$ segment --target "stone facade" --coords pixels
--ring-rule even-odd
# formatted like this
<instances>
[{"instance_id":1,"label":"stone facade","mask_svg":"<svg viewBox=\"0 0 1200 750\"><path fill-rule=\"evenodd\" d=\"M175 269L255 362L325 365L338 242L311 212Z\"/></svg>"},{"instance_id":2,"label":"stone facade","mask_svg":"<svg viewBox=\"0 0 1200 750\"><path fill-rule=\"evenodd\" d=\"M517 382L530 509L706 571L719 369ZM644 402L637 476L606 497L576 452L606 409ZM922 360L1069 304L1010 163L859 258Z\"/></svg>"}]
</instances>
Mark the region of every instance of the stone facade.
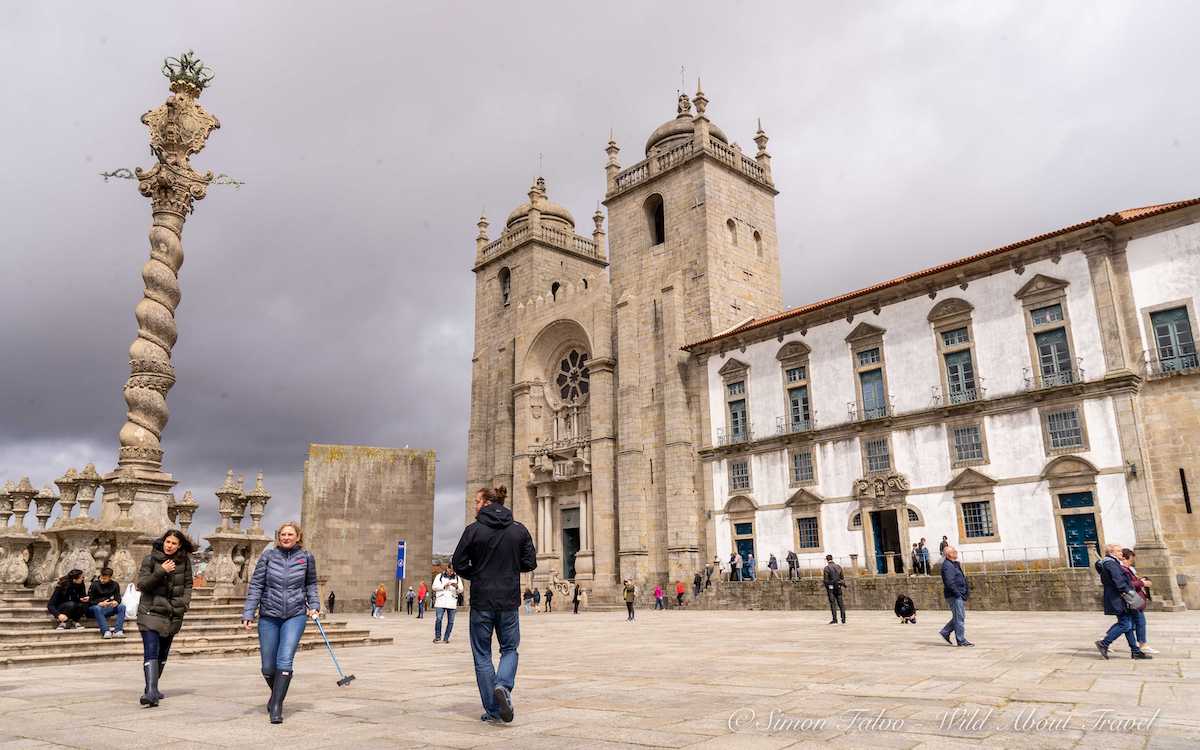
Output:
<instances>
[{"instance_id":1,"label":"stone facade","mask_svg":"<svg viewBox=\"0 0 1200 750\"><path fill-rule=\"evenodd\" d=\"M367 608L370 593L381 583L386 584L390 603L395 604L395 565L397 541L406 541L406 587L426 578L432 563L434 483L436 459L434 451L422 450L311 444L305 470L301 503L305 545L316 556L323 598L331 591L336 592L339 609Z\"/></svg>"},{"instance_id":2,"label":"stone facade","mask_svg":"<svg viewBox=\"0 0 1200 750\"><path fill-rule=\"evenodd\" d=\"M771 156L760 124L754 156L744 155L707 116L708 99L680 95L676 116L649 135L644 160L622 169L615 140L605 149L609 255L598 210L592 240L576 235L569 211L550 202L540 178L494 242L481 218L476 249L476 329L468 468L467 521L479 486L510 486L515 512L534 532L541 562L533 581L573 577L604 601L624 577L646 586L690 577L715 555L725 561L734 548L756 551L759 566L794 549L808 565L830 553L875 575L907 571L911 544L924 537L933 548L945 534L970 563L1043 560L1053 567L1085 566L1105 540L1137 546L1139 566L1166 605L1199 604L1200 529L1183 496L1200 475L1195 449L1177 437L1181 428L1198 425L1200 371L1191 339L1164 374L1151 327L1186 309L1191 329L1172 323L1176 338L1198 330L1193 297L1200 284L1200 204L1194 201L1129 210L783 313ZM564 353L588 353L589 392L572 404L555 395Z\"/></svg>"}]
</instances>

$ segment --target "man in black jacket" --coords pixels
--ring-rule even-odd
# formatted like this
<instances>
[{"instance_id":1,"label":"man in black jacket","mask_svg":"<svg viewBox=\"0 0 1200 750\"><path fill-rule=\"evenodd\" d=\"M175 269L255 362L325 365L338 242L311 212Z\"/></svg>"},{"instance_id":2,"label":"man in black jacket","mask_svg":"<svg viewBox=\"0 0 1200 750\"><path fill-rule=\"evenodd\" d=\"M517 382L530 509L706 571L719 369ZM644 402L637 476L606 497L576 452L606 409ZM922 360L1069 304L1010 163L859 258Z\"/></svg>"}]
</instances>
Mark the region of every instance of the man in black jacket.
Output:
<instances>
[{"instance_id":1,"label":"man in black jacket","mask_svg":"<svg viewBox=\"0 0 1200 750\"><path fill-rule=\"evenodd\" d=\"M965 638L965 604L969 596L969 585L959 562L957 549L948 544L943 548L943 560L941 566L941 573L944 597L951 612L951 618L940 632L941 637L950 645L950 633L953 629L958 646L964 647L975 646Z\"/></svg>"},{"instance_id":2,"label":"man in black jacket","mask_svg":"<svg viewBox=\"0 0 1200 750\"><path fill-rule=\"evenodd\" d=\"M834 562L831 554L826 555L827 564L823 571L823 583L827 593L831 614L830 624L836 624L838 609L840 612L842 625L846 623L846 617L843 598L844 575L842 567Z\"/></svg>"},{"instance_id":3,"label":"man in black jacket","mask_svg":"<svg viewBox=\"0 0 1200 750\"><path fill-rule=\"evenodd\" d=\"M1117 621L1109 629L1104 638L1095 642L1096 647L1104 659L1110 658L1108 652L1111 644L1122 635L1126 636L1132 659L1151 659L1152 657L1139 648L1135 635L1135 610L1131 609L1123 598L1124 593L1134 591L1117 556L1121 554L1122 544L1105 544L1106 555L1094 565L1100 576L1103 587L1103 605L1105 614L1117 617Z\"/></svg>"},{"instance_id":4,"label":"man in black jacket","mask_svg":"<svg viewBox=\"0 0 1200 750\"><path fill-rule=\"evenodd\" d=\"M476 495L476 521L465 528L452 558L452 565L459 576L471 582L469 623L470 641L478 686L484 710L481 720L511 722L514 715L511 693L514 686L518 662L520 586L520 574L536 569L536 550L526 526L513 520L512 513L505 506L506 488L481 488ZM491 655L493 632L500 643L499 668L493 666Z\"/></svg>"},{"instance_id":5,"label":"man in black jacket","mask_svg":"<svg viewBox=\"0 0 1200 750\"><path fill-rule=\"evenodd\" d=\"M88 596L90 602L89 611L97 622L101 636L105 638L124 638L123 624L126 618L126 608L121 602L121 592L119 584L112 579L113 571L106 567L101 569L99 578L91 583ZM111 629L108 623L109 616L116 616L115 624Z\"/></svg>"}]
</instances>

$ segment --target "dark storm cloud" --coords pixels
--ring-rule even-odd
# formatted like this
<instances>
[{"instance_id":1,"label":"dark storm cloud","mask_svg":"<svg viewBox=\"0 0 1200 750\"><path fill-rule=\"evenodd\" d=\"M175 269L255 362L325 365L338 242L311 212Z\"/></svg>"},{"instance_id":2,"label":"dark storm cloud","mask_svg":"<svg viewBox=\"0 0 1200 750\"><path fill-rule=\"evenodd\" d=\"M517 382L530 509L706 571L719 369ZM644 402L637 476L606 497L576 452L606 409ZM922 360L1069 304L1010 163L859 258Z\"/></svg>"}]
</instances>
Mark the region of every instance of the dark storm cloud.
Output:
<instances>
[{"instance_id":1,"label":"dark storm cloud","mask_svg":"<svg viewBox=\"0 0 1200 750\"><path fill-rule=\"evenodd\" d=\"M217 3L202 5L9 3L0 8L0 166L0 480L28 473L39 486L88 459L109 470L124 412L122 392L150 210L131 182L102 182L99 171L150 164L140 115L165 98L158 60L193 47L217 74L202 103L223 122L194 164L245 180L242 190L213 187L187 224L171 419L164 440L167 467L203 504L195 528L207 532L215 520L213 491L230 465L249 478L262 469L275 496L267 520L297 515L302 467L309 441L431 448L439 452L436 549L449 549L461 527L472 331L474 223L485 205L495 234L542 164L552 197L573 210L584 234L603 187L604 143L613 128L626 166L638 160L648 131L672 115L680 65L702 75L713 120L749 151L757 116L771 137L786 300L795 305L1120 208L1200 195L1200 105L1179 77L1200 66L1193 35L1200 7L1187 4L879 4L835 11L807 3L567 4L321 4Z\"/></svg>"}]
</instances>

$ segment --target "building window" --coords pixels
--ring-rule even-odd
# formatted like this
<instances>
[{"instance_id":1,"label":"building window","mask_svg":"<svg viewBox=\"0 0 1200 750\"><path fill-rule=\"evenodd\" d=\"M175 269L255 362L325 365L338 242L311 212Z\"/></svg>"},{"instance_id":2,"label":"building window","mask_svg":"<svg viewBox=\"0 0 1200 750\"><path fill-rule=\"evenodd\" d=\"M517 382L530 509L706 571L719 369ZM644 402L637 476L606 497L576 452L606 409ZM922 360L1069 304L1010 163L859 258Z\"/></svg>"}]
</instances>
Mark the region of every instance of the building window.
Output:
<instances>
[{"instance_id":1,"label":"building window","mask_svg":"<svg viewBox=\"0 0 1200 750\"><path fill-rule=\"evenodd\" d=\"M511 288L511 271L506 267L499 271L498 277L501 299L503 305L508 306L510 302Z\"/></svg>"},{"instance_id":2,"label":"building window","mask_svg":"<svg viewBox=\"0 0 1200 750\"><path fill-rule=\"evenodd\" d=\"M725 432L720 437L723 444L732 444L752 439L748 417L747 383L749 374L747 365L735 359L731 359L718 371L723 380L726 403Z\"/></svg>"},{"instance_id":3,"label":"building window","mask_svg":"<svg viewBox=\"0 0 1200 750\"><path fill-rule=\"evenodd\" d=\"M819 519L816 517L809 516L796 518L798 537L798 545L800 549L805 550L820 549Z\"/></svg>"},{"instance_id":4,"label":"building window","mask_svg":"<svg viewBox=\"0 0 1200 750\"><path fill-rule=\"evenodd\" d=\"M884 472L891 469L890 450L887 436L882 436L876 438L868 439L863 442L866 465L866 472L871 473Z\"/></svg>"},{"instance_id":5,"label":"building window","mask_svg":"<svg viewBox=\"0 0 1200 750\"><path fill-rule=\"evenodd\" d=\"M763 249L762 238L760 232L756 231L753 234L753 238L755 245L757 256L762 259L763 256Z\"/></svg>"},{"instance_id":6,"label":"building window","mask_svg":"<svg viewBox=\"0 0 1200 750\"><path fill-rule=\"evenodd\" d=\"M975 368L971 322L972 306L963 299L949 298L935 305L927 316L934 329L942 366L942 404L949 405L974 402L983 396Z\"/></svg>"},{"instance_id":7,"label":"building window","mask_svg":"<svg viewBox=\"0 0 1200 750\"><path fill-rule=\"evenodd\" d=\"M586 397L589 391L590 375L585 363L588 359L588 353L572 349L562 358L555 380L561 400L565 403L578 403Z\"/></svg>"},{"instance_id":8,"label":"building window","mask_svg":"<svg viewBox=\"0 0 1200 750\"><path fill-rule=\"evenodd\" d=\"M1170 309L1150 313L1152 333L1157 353L1158 364L1161 372L1170 372L1193 369L1200 366L1187 307L1178 307Z\"/></svg>"},{"instance_id":9,"label":"building window","mask_svg":"<svg viewBox=\"0 0 1200 750\"><path fill-rule=\"evenodd\" d=\"M737 244L737 231L736 224L733 219L727 219L726 225L729 242L736 247Z\"/></svg>"},{"instance_id":10,"label":"building window","mask_svg":"<svg viewBox=\"0 0 1200 750\"><path fill-rule=\"evenodd\" d=\"M952 430L954 451L953 456L953 464L960 465L969 462L982 461L984 457L983 443L980 425L976 423L954 426Z\"/></svg>"},{"instance_id":11,"label":"building window","mask_svg":"<svg viewBox=\"0 0 1200 750\"><path fill-rule=\"evenodd\" d=\"M665 215L662 197L656 193L648 197L644 205L652 247L665 243Z\"/></svg>"},{"instance_id":12,"label":"building window","mask_svg":"<svg viewBox=\"0 0 1200 750\"><path fill-rule=\"evenodd\" d=\"M910 525L921 525L922 523L920 516L917 511L910 507L906 509L907 511L908 521Z\"/></svg>"},{"instance_id":13,"label":"building window","mask_svg":"<svg viewBox=\"0 0 1200 750\"><path fill-rule=\"evenodd\" d=\"M729 462L729 488L731 492L742 491L747 491L750 487L749 459L734 460Z\"/></svg>"},{"instance_id":14,"label":"building window","mask_svg":"<svg viewBox=\"0 0 1200 750\"><path fill-rule=\"evenodd\" d=\"M811 448L797 449L792 451L790 464L791 468L791 484L811 483L815 481L815 472L813 458L813 453Z\"/></svg>"},{"instance_id":15,"label":"building window","mask_svg":"<svg viewBox=\"0 0 1200 750\"><path fill-rule=\"evenodd\" d=\"M884 330L864 322L859 324L846 339L851 348L856 378L857 405L849 404L848 409L851 413L851 417L859 421L877 419L888 416L890 411L890 400L887 395L886 367L884 351L882 347Z\"/></svg>"},{"instance_id":16,"label":"building window","mask_svg":"<svg viewBox=\"0 0 1200 750\"><path fill-rule=\"evenodd\" d=\"M1081 378L1073 353L1070 319L1066 293L1068 282L1037 274L1014 295L1022 300L1032 363L1032 372L1027 378L1027 387L1035 389L1048 388L1078 382Z\"/></svg>"},{"instance_id":17,"label":"building window","mask_svg":"<svg viewBox=\"0 0 1200 750\"><path fill-rule=\"evenodd\" d=\"M1045 417L1046 423L1046 431L1049 438L1049 446L1051 450L1066 449L1080 449L1084 447L1083 430L1077 407L1071 407L1066 409L1048 412Z\"/></svg>"},{"instance_id":18,"label":"building window","mask_svg":"<svg viewBox=\"0 0 1200 750\"><path fill-rule=\"evenodd\" d=\"M786 412L782 419L780 432L796 433L811 430L814 425L808 376L808 363L809 347L800 341L792 341L784 345L776 355L782 369Z\"/></svg>"},{"instance_id":19,"label":"building window","mask_svg":"<svg viewBox=\"0 0 1200 750\"><path fill-rule=\"evenodd\" d=\"M976 539L982 537L994 537L995 533L992 517L991 501L984 500L980 501L962 502L961 507L964 533L967 539Z\"/></svg>"},{"instance_id":20,"label":"building window","mask_svg":"<svg viewBox=\"0 0 1200 750\"><path fill-rule=\"evenodd\" d=\"M850 527L853 529L862 529L862 516L861 512L857 512L852 515L850 522Z\"/></svg>"},{"instance_id":21,"label":"building window","mask_svg":"<svg viewBox=\"0 0 1200 750\"><path fill-rule=\"evenodd\" d=\"M551 291L552 299L556 299L558 291L561 287L560 283L556 281L552 283L551 287Z\"/></svg>"},{"instance_id":22,"label":"building window","mask_svg":"<svg viewBox=\"0 0 1200 750\"><path fill-rule=\"evenodd\" d=\"M806 367L801 366L797 367L787 368L785 371L786 381L789 383L796 383L807 380L807 372Z\"/></svg>"},{"instance_id":23,"label":"building window","mask_svg":"<svg viewBox=\"0 0 1200 750\"><path fill-rule=\"evenodd\" d=\"M801 385L788 389L789 409L789 432L801 432L809 429L810 423L810 408L807 385Z\"/></svg>"}]
</instances>

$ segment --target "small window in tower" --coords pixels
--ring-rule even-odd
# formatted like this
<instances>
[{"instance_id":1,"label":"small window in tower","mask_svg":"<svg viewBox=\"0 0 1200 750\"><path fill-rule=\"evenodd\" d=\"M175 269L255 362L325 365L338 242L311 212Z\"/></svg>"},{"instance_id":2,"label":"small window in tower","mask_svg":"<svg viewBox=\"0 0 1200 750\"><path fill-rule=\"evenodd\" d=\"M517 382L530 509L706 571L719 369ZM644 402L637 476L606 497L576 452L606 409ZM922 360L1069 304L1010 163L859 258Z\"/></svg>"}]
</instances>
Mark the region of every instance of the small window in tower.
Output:
<instances>
[{"instance_id":1,"label":"small window in tower","mask_svg":"<svg viewBox=\"0 0 1200 750\"><path fill-rule=\"evenodd\" d=\"M646 213L650 238L652 246L663 244L665 240L665 216L662 196L653 193L646 201L644 205Z\"/></svg>"},{"instance_id":2,"label":"small window in tower","mask_svg":"<svg viewBox=\"0 0 1200 750\"><path fill-rule=\"evenodd\" d=\"M511 271L506 267L500 270L498 277L502 304L505 306L509 305L511 290Z\"/></svg>"},{"instance_id":3,"label":"small window in tower","mask_svg":"<svg viewBox=\"0 0 1200 750\"><path fill-rule=\"evenodd\" d=\"M560 288L560 283L556 281L551 284L551 290L552 298L555 299L557 298L557 294Z\"/></svg>"},{"instance_id":4,"label":"small window in tower","mask_svg":"<svg viewBox=\"0 0 1200 750\"><path fill-rule=\"evenodd\" d=\"M727 229L729 242L736 247L737 244L737 230L736 225L733 219L729 219L726 223L726 227Z\"/></svg>"},{"instance_id":5,"label":"small window in tower","mask_svg":"<svg viewBox=\"0 0 1200 750\"><path fill-rule=\"evenodd\" d=\"M763 258L763 249L762 238L760 232L756 231L753 234L753 238L755 245L756 251L759 258Z\"/></svg>"},{"instance_id":6,"label":"small window in tower","mask_svg":"<svg viewBox=\"0 0 1200 750\"><path fill-rule=\"evenodd\" d=\"M585 277L581 279L583 289L588 289L588 281Z\"/></svg>"}]
</instances>

